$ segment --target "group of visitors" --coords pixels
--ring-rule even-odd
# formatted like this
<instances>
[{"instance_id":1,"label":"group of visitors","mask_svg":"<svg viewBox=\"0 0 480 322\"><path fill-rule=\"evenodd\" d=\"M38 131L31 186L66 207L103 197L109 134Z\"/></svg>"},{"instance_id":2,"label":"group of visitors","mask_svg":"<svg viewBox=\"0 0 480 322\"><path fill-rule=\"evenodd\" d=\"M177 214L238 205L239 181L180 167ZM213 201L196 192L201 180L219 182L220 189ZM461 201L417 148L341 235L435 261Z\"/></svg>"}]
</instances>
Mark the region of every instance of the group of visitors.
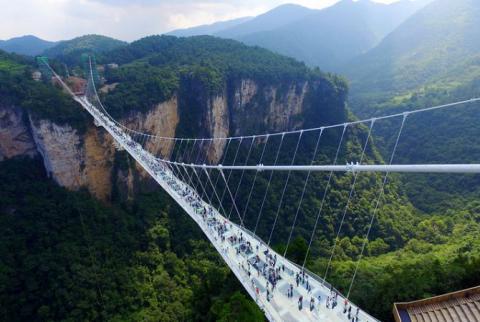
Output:
<instances>
[{"instance_id":1,"label":"group of visitors","mask_svg":"<svg viewBox=\"0 0 480 322\"><path fill-rule=\"evenodd\" d=\"M167 170L157 164L155 170L162 176L172 189L176 191L202 218L209 228L216 233L216 235L224 244L227 240L235 249L236 256L243 255L248 260L239 261L239 266L246 272L252 283L252 287L258 299L260 295L260 289L251 276L251 266L257 271L257 277L263 276L266 280L265 285L265 290L266 300L270 302L274 295L275 291L279 281L283 279L282 275L284 274L286 269L284 264L278 265L278 261L277 254L273 253L267 248L263 253L265 260L263 261L260 256L262 248L261 242L255 246L256 254L249 258L254 252L251 242L244 237L242 231L237 234L234 233L227 238L225 237L228 231L232 231L233 225L225 220L222 222L217 219L211 206L204 206L199 196L188 187L181 187L173 177L170 177ZM312 286L307 275L304 270L295 273L295 281L297 289L302 285L310 294L312 290ZM355 315L352 312L352 306L345 300L343 313L345 314L349 322L359 322L359 310L357 307ZM326 299L326 307L333 310L338 304L338 293L331 289L330 294ZM315 311L316 303L321 304L321 295L316 299L312 296L309 302L309 308L310 312ZM294 298L294 286L291 282L287 287L286 295L289 300ZM301 292L298 292L298 310L303 310L304 302L304 297ZM222 250L228 254L228 245ZM287 270L287 274L293 274L293 272Z\"/></svg>"}]
</instances>

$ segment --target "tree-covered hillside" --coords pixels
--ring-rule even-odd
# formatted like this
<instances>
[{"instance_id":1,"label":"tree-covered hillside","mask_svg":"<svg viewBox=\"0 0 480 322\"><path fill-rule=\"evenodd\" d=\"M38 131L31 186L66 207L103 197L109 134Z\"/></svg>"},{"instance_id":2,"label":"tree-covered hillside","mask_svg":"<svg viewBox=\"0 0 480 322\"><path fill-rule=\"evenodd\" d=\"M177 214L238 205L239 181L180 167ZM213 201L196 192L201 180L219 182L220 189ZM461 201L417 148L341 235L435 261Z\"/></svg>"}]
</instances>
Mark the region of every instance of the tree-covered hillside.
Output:
<instances>
[{"instance_id":1,"label":"tree-covered hillside","mask_svg":"<svg viewBox=\"0 0 480 322\"><path fill-rule=\"evenodd\" d=\"M59 187L45 174L39 160L18 159L0 162L0 301L0 320L5 321L219 321L263 321L263 314L243 294L237 282L211 246L203 238L200 232L163 193L141 194L132 205L106 205L94 200L87 192L71 192Z\"/></svg>"},{"instance_id":2,"label":"tree-covered hillside","mask_svg":"<svg viewBox=\"0 0 480 322\"><path fill-rule=\"evenodd\" d=\"M28 59L14 54L10 54L0 51L0 104L4 105L12 105L20 107L31 113L36 118L44 118L49 119L59 124L68 124L81 131L86 130L87 114L80 110L67 94L63 93L60 89L53 86L49 83L37 82L33 80L31 73L35 70L35 66L34 62Z\"/></svg>"},{"instance_id":3,"label":"tree-covered hillside","mask_svg":"<svg viewBox=\"0 0 480 322\"><path fill-rule=\"evenodd\" d=\"M146 110L159 102L164 101L180 91L185 82L195 81L206 90L202 95L208 96L222 93L229 82L245 79L254 79L257 83L274 85L296 81L305 81L310 80L322 82L333 87L345 88L344 82L337 76L324 74L317 70L312 70L296 60L256 47L250 47L233 40L228 40L207 36L202 36L186 38L178 38L171 36L151 36L132 43L128 46L117 49L99 56L99 62L115 61L123 65L118 69L107 69L106 76L109 83L119 83L115 90L108 94L105 99L107 104L114 116L123 115L130 110Z\"/></svg>"},{"instance_id":4,"label":"tree-covered hillside","mask_svg":"<svg viewBox=\"0 0 480 322\"><path fill-rule=\"evenodd\" d=\"M68 192L47 178L38 160L11 160L0 164L0 320L147 320L253 321L264 319L253 302L246 298L235 280L191 220L163 192L147 193L140 188L129 202L113 197L109 204L98 202L84 191ZM99 63L119 62L120 68L106 68L105 76L109 85L117 84L101 97L114 116L124 116L133 111L144 112L175 95L179 96L179 115L182 125L177 128L177 136L203 136L204 130L198 121L199 111L212 96L224 94L241 79L252 79L260 84L255 109L250 118L241 119L240 135L270 131L251 125L267 111L269 99L262 95L267 87L276 86L278 97L285 95L292 83L313 84L305 98L306 109L298 117L302 128L344 122L355 118L344 105L349 88L343 78L307 68L305 64L263 49L212 37L181 38L162 36L153 36L97 55ZM476 240L479 230L478 203L472 200L450 200L452 188L466 181L476 187L477 177L462 177L453 184L440 180L446 195L434 195L445 204L423 198L420 190L433 187L431 179L427 182L408 180L401 176L391 176L352 292L352 300L370 313L384 320L391 320L390 310L393 301L408 301L478 283L479 246ZM32 63L16 56L0 54L0 100L59 123L85 126L92 120L56 87L30 80ZM327 279L342 291L347 291L373 210L382 176L360 173L335 253L332 272ZM307 263L308 268L320 275L324 273L353 179L351 174L334 175ZM395 161L424 160L425 154L434 159L461 157L459 149L466 142L456 142L453 131L443 133L429 132L437 140L435 145L427 146L418 140L432 122L450 123L440 114L425 116L421 123L407 123ZM275 174L267 190L269 172L261 172L258 177L251 203L245 218L246 227L253 226L265 197L264 213L257 230L259 237L267 239L271 231L287 173ZM287 256L299 263L303 259L329 174L312 174ZM272 240L273 248L284 250L306 174L292 174ZM399 124L388 123L376 129L367 147L365 163L380 163L387 159L390 135L398 130ZM348 127L338 164L359 160L368 130L366 126ZM329 164L333 161L341 130L332 128L325 133L315 162ZM303 135L298 161L310 163L316 140L316 132ZM426 96L399 102L394 108L404 108L450 98L450 92L444 96ZM287 136L278 160L284 165L290 163L297 137ZM279 136L271 139L263 163L272 163L280 140ZM241 157L236 162L245 162L249 141L238 142L229 149L239 148ZM57 59L78 66L79 50ZM264 142L260 142L250 162L258 162ZM237 204L244 208L248 197L247 193L238 195ZM134 162L121 152L117 157L133 167ZM240 179L238 172L231 177L231 186L236 187ZM474 138L476 127L470 126L467 137ZM225 164L233 162L234 152L225 157ZM251 182L254 173L247 173L244 182ZM468 92L475 87L473 83L462 89ZM457 114L456 118L465 123L467 117ZM449 145L438 151L441 141ZM473 155L480 150L472 143Z\"/></svg>"},{"instance_id":5,"label":"tree-covered hillside","mask_svg":"<svg viewBox=\"0 0 480 322\"><path fill-rule=\"evenodd\" d=\"M365 114L367 110L361 106L369 104L382 102L395 95L397 100L404 98L408 99L411 92L421 94L425 92L450 90L468 83L480 76L479 60L480 42L480 32L478 26L480 22L480 2L473 0L460 0L456 1L436 0L415 14L388 36L375 48L351 62L342 70L351 80L353 108L360 113Z\"/></svg>"},{"instance_id":6,"label":"tree-covered hillside","mask_svg":"<svg viewBox=\"0 0 480 322\"><path fill-rule=\"evenodd\" d=\"M354 61L345 72L349 75L351 82L351 91L350 106L356 114L362 116L383 115L394 112L416 109L464 100L479 96L480 70L478 56L480 49L479 17L480 3L470 0L449 1L443 0L436 0L413 16L392 33L377 47ZM476 121L480 104L476 103L414 117L408 123L404 138L400 141L398 157L398 163L475 163L480 157L480 147L477 140L479 132ZM464 203L478 196L480 180L475 176L438 176L416 175L405 177L405 187L414 205L427 212L453 207L461 210ZM386 127L376 135L385 137Z\"/></svg>"},{"instance_id":7,"label":"tree-covered hillside","mask_svg":"<svg viewBox=\"0 0 480 322\"><path fill-rule=\"evenodd\" d=\"M34 56L40 54L47 49L52 47L57 43L53 42L44 40L39 38L32 35L27 35L25 36L17 37L6 40L0 40L0 49L5 51L23 55Z\"/></svg>"},{"instance_id":8,"label":"tree-covered hillside","mask_svg":"<svg viewBox=\"0 0 480 322\"><path fill-rule=\"evenodd\" d=\"M85 52L87 53L96 54L109 51L126 45L127 43L119 40L104 36L98 35L86 35L83 36L60 42L54 46L44 51L42 54L51 58L60 58L69 65L74 64L80 64L80 55Z\"/></svg>"}]
</instances>

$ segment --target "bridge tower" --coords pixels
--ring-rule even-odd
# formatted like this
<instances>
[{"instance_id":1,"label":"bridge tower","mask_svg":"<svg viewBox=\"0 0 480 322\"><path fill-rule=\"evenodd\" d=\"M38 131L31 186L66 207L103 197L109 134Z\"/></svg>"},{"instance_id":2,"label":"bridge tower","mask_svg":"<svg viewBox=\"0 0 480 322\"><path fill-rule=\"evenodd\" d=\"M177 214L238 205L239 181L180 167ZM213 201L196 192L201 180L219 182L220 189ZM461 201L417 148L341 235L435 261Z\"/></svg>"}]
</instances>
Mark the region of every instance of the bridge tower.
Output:
<instances>
[{"instance_id":1,"label":"bridge tower","mask_svg":"<svg viewBox=\"0 0 480 322\"><path fill-rule=\"evenodd\" d=\"M86 53L85 53L81 55L81 59L84 72L84 74L86 78L91 76L93 79L94 85L96 86L100 85L100 77L98 73L96 62L96 59L94 55ZM90 59L91 61L91 73L90 70Z\"/></svg>"},{"instance_id":2,"label":"bridge tower","mask_svg":"<svg viewBox=\"0 0 480 322\"><path fill-rule=\"evenodd\" d=\"M45 82L49 82L52 80L53 74L50 68L48 67L49 65L48 57L44 56L37 56L36 59L37 64L42 76L43 81Z\"/></svg>"}]
</instances>

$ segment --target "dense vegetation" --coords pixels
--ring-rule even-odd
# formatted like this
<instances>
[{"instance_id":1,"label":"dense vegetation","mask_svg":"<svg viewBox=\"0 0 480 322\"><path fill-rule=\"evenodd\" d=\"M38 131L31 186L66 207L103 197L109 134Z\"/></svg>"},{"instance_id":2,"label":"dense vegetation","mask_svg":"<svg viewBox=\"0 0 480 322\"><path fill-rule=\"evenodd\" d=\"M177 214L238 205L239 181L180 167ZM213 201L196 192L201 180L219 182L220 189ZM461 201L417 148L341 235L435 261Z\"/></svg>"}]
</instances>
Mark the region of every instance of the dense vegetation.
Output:
<instances>
[{"instance_id":1,"label":"dense vegetation","mask_svg":"<svg viewBox=\"0 0 480 322\"><path fill-rule=\"evenodd\" d=\"M382 320L391 320L391 308L393 302L424 298L478 285L480 281L480 243L478 237L480 230L480 209L478 201L473 201L463 207L463 211L452 210L440 212L436 215L429 216L418 223L414 231L414 235L403 249L384 255L369 257L362 261L359 270L352 292L352 300L369 310ZM351 260L335 261L332 277L338 286L344 290L348 289L355 265ZM358 242L352 241L350 248L354 259L358 251ZM315 268L324 272L325 260L317 260ZM368 245L373 247L373 242Z\"/></svg>"},{"instance_id":2,"label":"dense vegetation","mask_svg":"<svg viewBox=\"0 0 480 322\"><path fill-rule=\"evenodd\" d=\"M65 94L58 88L42 82L37 82L32 80L33 63L25 58L11 54L7 54L0 51L0 104L5 105L11 105L23 108L31 113L34 119L48 119L60 124L68 124L81 131L85 131L87 123L87 115Z\"/></svg>"},{"instance_id":3,"label":"dense vegetation","mask_svg":"<svg viewBox=\"0 0 480 322\"><path fill-rule=\"evenodd\" d=\"M59 42L54 46L45 50L42 54L51 58L60 58L69 65L80 64L80 55L85 52L95 54L101 53L112 50L119 47L125 46L127 43L119 40L104 36L98 35L85 35L74 39Z\"/></svg>"},{"instance_id":4,"label":"dense vegetation","mask_svg":"<svg viewBox=\"0 0 480 322\"><path fill-rule=\"evenodd\" d=\"M85 192L72 193L58 187L46 177L39 164L26 159L0 163L0 315L5 320L197 320L249 321L262 319L262 315L240 290L238 284L190 220L163 193L140 193L131 204L113 198L112 205L101 204ZM392 302L411 300L475 285L480 282L479 205L477 201L479 178L474 176L392 176L353 289L352 299L378 318L389 321ZM178 135L199 135L201 128L195 123L202 101L242 78L253 78L261 84L279 84L280 91L288 82L309 80L319 84L314 96L305 98L312 107L302 117L304 127L343 122L351 117L343 107L348 88L342 79L309 69L303 64L265 50L211 37L178 38L163 36L153 36L97 55L99 62L119 62L120 69L106 69L108 83L119 83L104 99L114 116L125 115L133 110L144 111L178 93L190 109L180 111L182 122ZM478 104L449 114L441 112L409 118L398 149L396 162L473 162L480 157L476 126ZM18 105L36 116L85 127L87 117L56 88L30 80L30 61L0 52L0 96L3 103ZM378 99L375 87L366 87L365 96L355 96L354 111L371 115L441 103L478 94L477 61L473 58L464 65L472 67L466 74L458 64L449 75L465 75L459 84L428 76L429 85L420 86L411 80L419 75L410 71L400 78L405 86L390 88L396 95L391 99ZM342 290L347 291L373 209L381 177L374 175L359 175L356 192L347 213L329 280ZM336 175L332 185L307 265L309 269L323 276L338 225L338 216L345 206L352 175ZM316 173L311 179L288 255L297 262L302 262L327 177ZM272 240L275 248L284 250L305 175L293 174ZM380 124L367 150L366 162L383 162L387 157L399 122ZM273 178L258 231L261 237L268 239L286 175L280 174ZM358 160L368 130L362 126L348 130L339 163ZM247 228L254 225L268 182L269 173L260 173L246 219ZM317 161L331 164L340 132L333 130L325 134ZM308 162L316 138L305 136L297 161ZM280 163L290 163L296 137L286 138L280 157ZM74 66L81 51L77 48L58 58ZM279 142L274 140L266 152L265 163L272 162ZM267 129L244 126L243 133L262 132ZM245 141L239 149L245 157L249 142ZM250 162L258 162L261 149L257 149ZM248 195L239 195L238 203L242 208ZM234 188L239 181L239 176L233 175L230 183ZM230 152L225 164L231 163L234 153ZM380 77L382 86L390 83ZM249 173L245 182L252 182Z\"/></svg>"},{"instance_id":5,"label":"dense vegetation","mask_svg":"<svg viewBox=\"0 0 480 322\"><path fill-rule=\"evenodd\" d=\"M425 92L434 92L439 95L444 91L463 86L480 76L478 53L480 49L480 32L477 27L480 22L479 18L480 4L474 0L461 0L453 2L446 0L436 0L415 14L382 41L377 47L354 60L343 69L344 73L348 75L352 82L352 99L355 112L363 114L370 112L369 107L373 104L382 103L395 95L396 102L414 95L420 95Z\"/></svg>"},{"instance_id":6,"label":"dense vegetation","mask_svg":"<svg viewBox=\"0 0 480 322\"><path fill-rule=\"evenodd\" d=\"M106 76L109 83L119 83L113 92L105 97L105 102L112 115L121 116L132 110L144 111L150 109L154 104L164 101L169 98L175 93L189 94L189 92L202 93L204 101L211 95L221 93L229 90L229 85L240 79L253 79L261 85L268 84L287 84L292 81L312 80L330 82L336 85L345 87L344 82L335 76L322 74L319 70L311 70L302 63L257 47L249 47L235 41L203 36L188 38L178 38L170 36L151 36L134 42L128 46L120 48L100 56L98 60L106 62L113 61L124 64L118 69L107 69Z\"/></svg>"},{"instance_id":7,"label":"dense vegetation","mask_svg":"<svg viewBox=\"0 0 480 322\"><path fill-rule=\"evenodd\" d=\"M376 48L348 66L348 73L352 80L351 107L360 116L380 115L438 105L468 99L479 96L478 49L478 2L467 0L455 1L437 0L411 18L390 35ZM410 201L418 209L416 217L420 219L410 231L413 235L402 249L388 254L366 258L360 266L358 278L352 294L358 303L368 307L382 319L391 319L390 308L392 302L417 299L478 285L480 261L478 234L479 224L478 209L479 175L403 175L398 178ZM409 117L398 148L396 163L477 163L480 156L480 146L478 142L478 102L448 109ZM375 135L380 148L391 149L394 137L391 128L399 123L398 119L382 125L376 130ZM347 282L353 271L353 264L347 260L336 262L333 277L343 289L349 286ZM348 246L354 257L358 245L352 240ZM325 263L320 259L315 263L320 271L324 270Z\"/></svg>"},{"instance_id":8,"label":"dense vegetation","mask_svg":"<svg viewBox=\"0 0 480 322\"><path fill-rule=\"evenodd\" d=\"M140 194L134 204L108 206L95 200L86 192L68 192L46 177L40 161L16 159L0 163L0 265L0 319L4 321L141 321L263 321L262 313L240 292L238 283L200 232L163 193Z\"/></svg>"},{"instance_id":9,"label":"dense vegetation","mask_svg":"<svg viewBox=\"0 0 480 322\"><path fill-rule=\"evenodd\" d=\"M353 62L348 68L352 86L351 106L355 113L362 116L383 115L394 112L416 109L464 100L479 96L480 72L478 54L480 49L478 23L480 8L478 1L462 0L454 2L443 0L437 0L418 12L382 41L380 45ZM467 163L479 161L480 153L480 146L477 139L479 131L476 122L479 104L475 103L432 113L411 117L407 124L405 134L400 143L397 163ZM451 207L462 210L464 204L478 196L479 176L420 176L404 176L405 185L410 200L423 211L430 212ZM391 139L386 125L376 133L378 138L387 142Z\"/></svg>"}]
</instances>

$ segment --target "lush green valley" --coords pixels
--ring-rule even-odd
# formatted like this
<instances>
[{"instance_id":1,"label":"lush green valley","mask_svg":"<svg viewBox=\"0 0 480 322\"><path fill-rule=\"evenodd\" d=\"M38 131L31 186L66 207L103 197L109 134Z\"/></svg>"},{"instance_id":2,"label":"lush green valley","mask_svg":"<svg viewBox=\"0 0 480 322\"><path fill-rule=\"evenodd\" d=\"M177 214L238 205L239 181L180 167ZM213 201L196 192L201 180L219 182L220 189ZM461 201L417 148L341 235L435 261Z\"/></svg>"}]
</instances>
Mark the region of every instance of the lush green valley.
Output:
<instances>
[{"instance_id":1,"label":"lush green valley","mask_svg":"<svg viewBox=\"0 0 480 322\"><path fill-rule=\"evenodd\" d=\"M358 116L384 115L394 112L412 110L470 99L479 96L480 75L478 65L478 14L480 7L478 2L469 0L451 1L437 0L418 12L382 41L378 46L357 59L345 68L351 82L350 106ZM476 124L479 102L414 117L407 124L408 135L400 142L398 163L438 163L442 162L463 163L476 162L480 156L480 149L476 139L479 133ZM450 208L463 210L464 204L478 195L478 176L429 176L405 176L404 181L407 192L414 205L424 211L429 212ZM387 141L389 136L388 125L378 130L377 137ZM422 141L415 140L421 136Z\"/></svg>"},{"instance_id":2,"label":"lush green valley","mask_svg":"<svg viewBox=\"0 0 480 322\"><path fill-rule=\"evenodd\" d=\"M2 162L0 168L0 219L1 223L0 244L0 319L4 321L69 321L76 320L103 321L233 321L263 321L263 315L243 293L237 281L196 227L163 192L140 194L134 203L106 205L97 201L86 192L69 192L46 177L39 160L18 159Z\"/></svg>"},{"instance_id":3,"label":"lush green valley","mask_svg":"<svg viewBox=\"0 0 480 322\"><path fill-rule=\"evenodd\" d=\"M129 44L106 37L90 35L63 42L47 50L52 66L63 74L65 65L78 76L83 77L81 53L95 53L107 89L99 94L112 115L120 119L149 115L164 101L176 106L179 119L172 132L178 137L211 136L219 126L224 131L217 135L245 135L342 123L364 117L416 109L480 96L478 15L480 7L476 0L437 0L394 28L407 14L396 16L390 35L378 35L365 25L366 16L353 18L338 27L335 22L308 15L300 7L294 16L281 16L283 22L269 21L274 25L296 18L303 19L305 29L334 27L348 35L359 30L357 46L343 48L348 55L363 52L384 36L383 41L345 66L345 77L326 73L294 59L235 41L208 36L181 38L170 36L148 36ZM60 187L42 150L33 159L23 156L0 161L0 321L264 321L264 317L196 225L160 188L143 176L127 153L114 151L111 158L101 143L95 165L103 158L112 170L108 178L113 193L101 201L86 187L79 189ZM376 174L359 174L327 280L342 292L347 293L357 264L358 270L350 299L382 321L392 321L391 309L394 302L415 300L480 284L480 202L480 177L475 175L391 175L363 255L362 247L383 177ZM329 174L312 174L304 196L302 188L307 173L290 173L282 209L276 209L288 174L276 173L270 183L269 172L229 174L230 185L247 193L238 195L237 201L248 229L254 227L261 208L264 214L256 232L264 239L271 237L273 247L283 253L290 232L293 238L286 256L302 263ZM455 108L409 116L394 159L395 163L479 163L478 102ZM85 149L94 127L90 116L55 85L30 79L37 67L31 58L0 52L0 109L19 108L27 122L46 119L59 126L71 126L79 137L77 150ZM334 175L306 265L314 274L324 275L353 179L351 174ZM299 136L276 137L257 143L248 161L250 140L238 141L224 151L223 164L272 164L279 146L278 164L289 164ZM389 157L401 119L376 123L366 150L364 163L384 163ZM303 31L300 39L291 24L253 34L264 43L278 39L313 42L322 53L324 44L343 40L330 31L320 36ZM348 128L337 164L360 160L369 124ZM332 164L342 128L325 130L315 164ZM305 165L312 161L318 132L303 134L296 161ZM287 123L268 121L276 103L283 107L294 101L302 101L301 113L286 115ZM262 27L253 19L235 23L234 30ZM299 198L304 200L295 229L291 230ZM214 109L224 123L212 125L208 118ZM12 120L0 113L0 126L9 127ZM256 180L251 201L248 194L252 180ZM247 92L248 104L237 98ZM122 180L134 186L129 190L120 184ZM294 47L283 41L279 43L290 50ZM226 198L225 209L235 206ZM218 191L226 189L220 179ZM97 141L107 142L101 133ZM87 166L83 159L79 169Z\"/></svg>"},{"instance_id":4,"label":"lush green valley","mask_svg":"<svg viewBox=\"0 0 480 322\"><path fill-rule=\"evenodd\" d=\"M478 40L480 36L478 28L480 7L477 1L471 0L450 1L444 0L437 0L416 13L383 40L378 46L354 60L342 70L351 78L352 91L352 105L357 113L364 115L371 113L370 106L375 105L393 105L397 106L408 103L423 103L414 101L424 96L436 97L437 101L442 101L441 95L466 86L479 77Z\"/></svg>"}]
</instances>

